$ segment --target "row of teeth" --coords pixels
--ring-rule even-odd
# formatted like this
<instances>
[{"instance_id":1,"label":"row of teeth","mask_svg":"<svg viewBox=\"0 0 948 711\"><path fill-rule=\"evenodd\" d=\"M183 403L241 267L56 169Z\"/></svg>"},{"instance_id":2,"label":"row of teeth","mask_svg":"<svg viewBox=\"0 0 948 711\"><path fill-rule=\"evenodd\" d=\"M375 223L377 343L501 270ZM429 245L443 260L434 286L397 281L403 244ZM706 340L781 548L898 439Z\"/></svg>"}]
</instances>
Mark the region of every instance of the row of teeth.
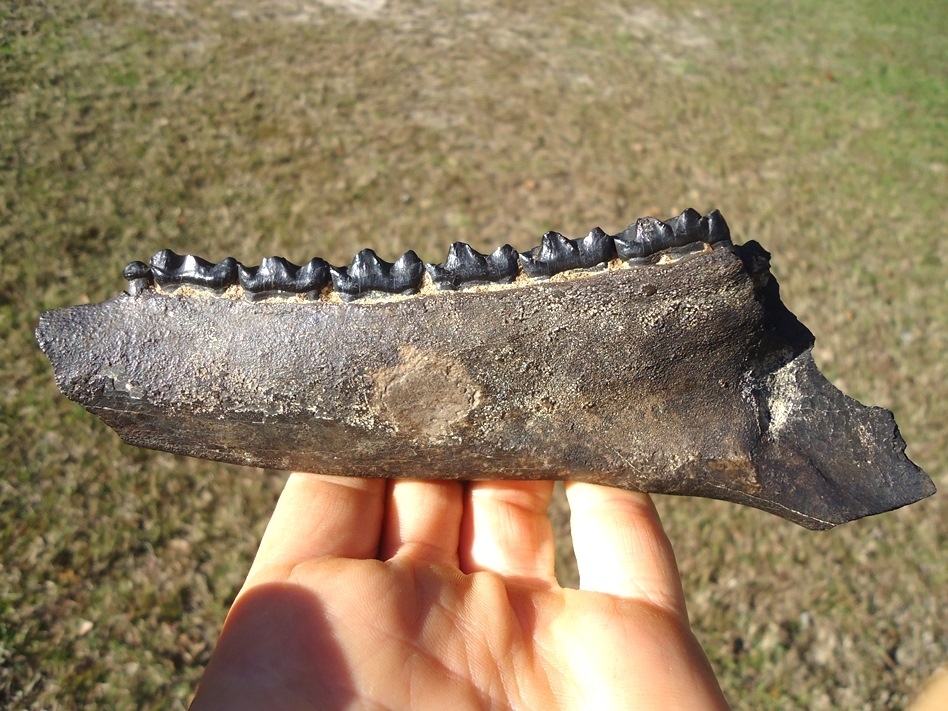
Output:
<instances>
[{"instance_id":1,"label":"row of teeth","mask_svg":"<svg viewBox=\"0 0 948 711\"><path fill-rule=\"evenodd\" d=\"M238 284L251 300L280 295L302 295L315 299L330 286L346 301L375 292L410 294L419 290L425 271L437 288L451 290L490 283L510 283L522 273L533 279L544 279L565 271L597 268L617 258L632 263L651 260L660 252L699 243L709 244L730 243L730 232L722 215L716 210L703 217L691 208L666 222L650 217L641 218L618 234L610 236L597 227L582 239L569 239L556 232L545 232L539 246L521 254L507 244L486 256L461 241L450 246L446 261L438 265L425 263L411 250L392 263L381 260L371 248L360 251L348 267L335 267L316 257L301 267L281 257L264 258L258 267L247 267L230 256L216 265L193 255L180 255L166 249L153 256L148 264L134 261L123 270L132 294L138 293L156 283L165 291L184 286L204 288L220 293Z\"/></svg>"}]
</instances>

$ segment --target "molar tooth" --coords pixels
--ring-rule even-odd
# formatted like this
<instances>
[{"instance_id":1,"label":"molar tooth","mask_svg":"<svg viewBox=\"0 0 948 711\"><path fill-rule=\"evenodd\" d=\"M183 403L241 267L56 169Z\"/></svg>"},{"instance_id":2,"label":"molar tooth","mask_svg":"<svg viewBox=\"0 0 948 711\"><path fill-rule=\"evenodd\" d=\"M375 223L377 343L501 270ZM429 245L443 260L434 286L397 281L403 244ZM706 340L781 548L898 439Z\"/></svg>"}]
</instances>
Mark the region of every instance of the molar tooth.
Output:
<instances>
[{"instance_id":1,"label":"molar tooth","mask_svg":"<svg viewBox=\"0 0 948 711\"><path fill-rule=\"evenodd\" d=\"M152 271L157 282L163 287L175 288L182 285L187 285L211 289L220 292L237 283L237 261L230 256L215 264L194 255L179 255L166 248L154 255L151 260Z\"/></svg>"},{"instance_id":2,"label":"molar tooth","mask_svg":"<svg viewBox=\"0 0 948 711\"><path fill-rule=\"evenodd\" d=\"M388 279L391 263L381 259L373 250L368 248L360 251L354 258L348 270L349 277L364 282L366 286L382 282Z\"/></svg>"},{"instance_id":3,"label":"molar tooth","mask_svg":"<svg viewBox=\"0 0 948 711\"><path fill-rule=\"evenodd\" d=\"M670 247L674 246L675 237L672 228L667 224L653 217L644 217L639 219L613 238L618 256L624 260L645 258Z\"/></svg>"},{"instance_id":4,"label":"molar tooth","mask_svg":"<svg viewBox=\"0 0 948 711\"><path fill-rule=\"evenodd\" d=\"M475 250L469 245L463 242L454 242L449 249L446 260L442 266L447 270L459 271L470 270L484 267L486 263L485 255Z\"/></svg>"},{"instance_id":5,"label":"molar tooth","mask_svg":"<svg viewBox=\"0 0 948 711\"><path fill-rule=\"evenodd\" d=\"M485 256L475 250L466 243L457 241L450 246L445 262L438 264L427 264L425 267L431 279L439 289L457 289L462 283L474 281L484 281L487 277L487 261Z\"/></svg>"},{"instance_id":6,"label":"molar tooth","mask_svg":"<svg viewBox=\"0 0 948 711\"><path fill-rule=\"evenodd\" d=\"M424 273L424 263L413 250L409 250L396 260L390 269L394 293L413 293L417 291Z\"/></svg>"},{"instance_id":7,"label":"molar tooth","mask_svg":"<svg viewBox=\"0 0 948 711\"><path fill-rule=\"evenodd\" d=\"M300 267L297 273L297 277L295 293L305 294L309 296L317 296L325 287L331 283L330 270L329 264L324 260L320 258L314 258Z\"/></svg>"},{"instance_id":8,"label":"molar tooth","mask_svg":"<svg viewBox=\"0 0 948 711\"><path fill-rule=\"evenodd\" d=\"M540 246L520 254L521 265L528 276L537 279L547 278L556 274L576 267L579 263L579 250L575 243L556 231L548 231L542 235Z\"/></svg>"},{"instance_id":9,"label":"molar tooth","mask_svg":"<svg viewBox=\"0 0 948 711\"><path fill-rule=\"evenodd\" d=\"M259 267L247 267L238 263L238 274L239 282L248 297L252 301L282 292L295 292L294 287L300 267L282 257L275 257L262 258Z\"/></svg>"},{"instance_id":10,"label":"molar tooth","mask_svg":"<svg viewBox=\"0 0 948 711\"><path fill-rule=\"evenodd\" d=\"M355 257L349 267L329 267L334 288L344 300L352 300L370 291L380 291L390 293L412 293L417 291L425 266L413 251L407 252L394 263L380 259L372 249L363 249Z\"/></svg>"},{"instance_id":11,"label":"molar tooth","mask_svg":"<svg viewBox=\"0 0 948 711\"><path fill-rule=\"evenodd\" d=\"M154 284L154 277L150 266L140 261L133 261L127 265L123 271L123 276L129 283L129 293L134 296L143 292Z\"/></svg>"},{"instance_id":12,"label":"molar tooth","mask_svg":"<svg viewBox=\"0 0 948 711\"><path fill-rule=\"evenodd\" d=\"M638 259L646 256L643 245L636 243L633 223L620 232L613 236L613 240L618 257L623 260Z\"/></svg>"},{"instance_id":13,"label":"molar tooth","mask_svg":"<svg viewBox=\"0 0 948 711\"><path fill-rule=\"evenodd\" d=\"M542 236L539 252L539 259L546 261L566 260L578 255L578 249L573 241L556 231L548 231Z\"/></svg>"},{"instance_id":14,"label":"molar tooth","mask_svg":"<svg viewBox=\"0 0 948 711\"><path fill-rule=\"evenodd\" d=\"M334 290L338 292L343 299L351 300L360 296L362 292L370 290L369 282L381 280L383 268L380 260L372 249L362 249L353 259L352 263L347 267L331 267L330 272Z\"/></svg>"},{"instance_id":15,"label":"molar tooth","mask_svg":"<svg viewBox=\"0 0 948 711\"><path fill-rule=\"evenodd\" d=\"M665 249L684 246L700 241L712 244L731 240L727 225L719 211L715 210L703 218L695 209L689 208L677 216L665 222L649 217L641 218L613 238L618 256L625 260L636 260L646 258Z\"/></svg>"},{"instance_id":16,"label":"molar tooth","mask_svg":"<svg viewBox=\"0 0 948 711\"><path fill-rule=\"evenodd\" d=\"M596 227L589 232L587 236L577 241L583 267L587 268L607 263L617 254L613 239L600 228Z\"/></svg>"},{"instance_id":17,"label":"molar tooth","mask_svg":"<svg viewBox=\"0 0 948 711\"><path fill-rule=\"evenodd\" d=\"M644 217L638 219L635 224L635 233L637 241L647 246L651 253L665 249L672 245L674 238L674 233L670 226L666 223L653 217Z\"/></svg>"},{"instance_id":18,"label":"molar tooth","mask_svg":"<svg viewBox=\"0 0 948 711\"><path fill-rule=\"evenodd\" d=\"M512 281L518 275L518 254L510 245L506 244L498 248L489 255L483 255L464 242L455 242L450 247L445 262L439 265L429 264L425 266L432 280L439 288L452 290L468 286L485 283L503 283Z\"/></svg>"},{"instance_id":19,"label":"molar tooth","mask_svg":"<svg viewBox=\"0 0 948 711\"><path fill-rule=\"evenodd\" d=\"M162 286L181 283L181 280L178 274L184 262L184 256L180 255L169 249L163 249L151 257L150 262L154 277L157 283Z\"/></svg>"},{"instance_id":20,"label":"molar tooth","mask_svg":"<svg viewBox=\"0 0 948 711\"><path fill-rule=\"evenodd\" d=\"M519 273L519 254L510 244L504 244L486 257L488 272L487 280L498 283L508 283L514 280Z\"/></svg>"},{"instance_id":21,"label":"molar tooth","mask_svg":"<svg viewBox=\"0 0 948 711\"><path fill-rule=\"evenodd\" d=\"M729 228L722 214L716 208L706 216L701 218L699 226L699 232L703 241L713 245L720 242L730 242L730 233Z\"/></svg>"},{"instance_id":22,"label":"molar tooth","mask_svg":"<svg viewBox=\"0 0 948 711\"><path fill-rule=\"evenodd\" d=\"M520 255L521 262L526 273L533 278L544 278L572 269L589 269L608 262L615 254L615 245L611 237L597 226L583 238L575 240L569 239L557 232L548 232L543 235L540 246Z\"/></svg>"},{"instance_id":23,"label":"molar tooth","mask_svg":"<svg viewBox=\"0 0 948 711\"><path fill-rule=\"evenodd\" d=\"M667 224L671 227L675 236L676 246L680 246L690 243L699 241L701 238L701 233L699 229L700 220L702 219L701 215L693 208L688 208L677 216L669 220Z\"/></svg>"},{"instance_id":24,"label":"molar tooth","mask_svg":"<svg viewBox=\"0 0 948 711\"><path fill-rule=\"evenodd\" d=\"M233 285L237 284L237 260L232 257L228 257L216 264L211 264L202 260L198 260L206 265L196 269L192 277L194 284L218 291L222 291Z\"/></svg>"}]
</instances>

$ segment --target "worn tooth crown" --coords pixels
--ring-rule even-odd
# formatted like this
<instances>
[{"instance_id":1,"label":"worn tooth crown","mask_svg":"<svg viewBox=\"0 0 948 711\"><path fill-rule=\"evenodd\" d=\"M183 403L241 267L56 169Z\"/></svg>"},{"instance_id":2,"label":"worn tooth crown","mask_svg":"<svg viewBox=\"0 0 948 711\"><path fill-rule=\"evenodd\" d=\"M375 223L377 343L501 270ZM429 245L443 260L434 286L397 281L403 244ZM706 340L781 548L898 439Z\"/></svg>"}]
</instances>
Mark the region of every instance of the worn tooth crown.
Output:
<instances>
[{"instance_id":1,"label":"worn tooth crown","mask_svg":"<svg viewBox=\"0 0 948 711\"><path fill-rule=\"evenodd\" d=\"M163 287L173 287L187 285L207 288L217 291L222 291L237 283L237 271L238 263L233 257L228 257L216 264L192 255L179 255L166 248L154 255L151 260L152 272L157 283Z\"/></svg>"},{"instance_id":2,"label":"worn tooth crown","mask_svg":"<svg viewBox=\"0 0 948 711\"><path fill-rule=\"evenodd\" d=\"M688 208L677 216L669 220L668 224L672 229L675 240L684 244L701 240L700 231L700 222L702 215L692 208Z\"/></svg>"},{"instance_id":3,"label":"worn tooth crown","mask_svg":"<svg viewBox=\"0 0 948 711\"><path fill-rule=\"evenodd\" d=\"M505 283L513 280L518 274L518 257L516 251L509 245L503 245L489 255L481 254L464 242L455 242L450 246L446 261L438 265L428 263L425 267L433 283L440 289L456 289L464 285L473 285L485 283Z\"/></svg>"},{"instance_id":4,"label":"worn tooth crown","mask_svg":"<svg viewBox=\"0 0 948 711\"><path fill-rule=\"evenodd\" d=\"M648 256L646 245L638 241L636 237L637 227L639 223L643 218L639 218L636 222L631 224L622 231L614 236L613 239L618 256L623 260L636 259Z\"/></svg>"},{"instance_id":5,"label":"worn tooth crown","mask_svg":"<svg viewBox=\"0 0 948 711\"><path fill-rule=\"evenodd\" d=\"M689 208L665 222L652 217L641 218L613 237L596 227L581 239L570 239L555 231L544 233L539 246L521 254L507 243L486 256L462 242L451 244L445 263L425 265L412 250L392 263L382 260L371 248L360 251L349 266L334 267L317 257L301 267L281 257L267 257L256 267L246 267L230 257L216 264L191 255L179 255L167 249L155 254L148 265L138 262L129 263L123 274L129 282L129 293L138 294L155 284L169 291L184 285L206 288L218 293L238 283L246 298L250 300L289 294L315 299L331 286L340 298L349 301L371 294L412 294L419 291L425 271L436 288L451 290L485 284L511 283L521 272L534 279L545 279L568 270L587 270L605 266L616 257L635 263L646 260L663 251L701 243L714 246L731 243L729 228L720 212L715 210L702 217L696 210Z\"/></svg>"},{"instance_id":6,"label":"worn tooth crown","mask_svg":"<svg viewBox=\"0 0 948 711\"><path fill-rule=\"evenodd\" d=\"M262 296L273 292L288 291L288 286L291 281L295 281L298 272L299 266L281 257L268 257L262 259L259 267L247 267L241 264L238 265L238 277L240 285L247 291L256 296Z\"/></svg>"},{"instance_id":7,"label":"worn tooth crown","mask_svg":"<svg viewBox=\"0 0 948 711\"><path fill-rule=\"evenodd\" d=\"M446 260L442 265L442 271L449 271L455 276L467 280L474 278L486 278L487 270L487 260L486 255L479 252L466 243L456 242L450 246Z\"/></svg>"},{"instance_id":8,"label":"worn tooth crown","mask_svg":"<svg viewBox=\"0 0 948 711\"><path fill-rule=\"evenodd\" d=\"M520 255L521 265L528 276L535 278L544 278L576 267L579 262L579 250L575 243L556 231L548 231L542 235L540 246Z\"/></svg>"},{"instance_id":9,"label":"worn tooth crown","mask_svg":"<svg viewBox=\"0 0 948 711\"><path fill-rule=\"evenodd\" d=\"M507 283L515 279L519 273L519 253L507 243L496 249L491 254L487 256L488 274L488 280L499 283Z\"/></svg>"},{"instance_id":10,"label":"worn tooth crown","mask_svg":"<svg viewBox=\"0 0 948 711\"><path fill-rule=\"evenodd\" d=\"M159 284L170 283L179 273L185 258L183 255L179 255L170 249L163 249L151 257L150 261L150 265L154 275Z\"/></svg>"},{"instance_id":11,"label":"worn tooth crown","mask_svg":"<svg viewBox=\"0 0 948 711\"><path fill-rule=\"evenodd\" d=\"M420 286L424 271L424 263L413 250L409 250L396 260L392 267L391 272L395 293L415 293Z\"/></svg>"},{"instance_id":12,"label":"worn tooth crown","mask_svg":"<svg viewBox=\"0 0 948 711\"><path fill-rule=\"evenodd\" d=\"M635 235L636 241L644 246L646 252L650 255L677 245L677 241L674 232L667 223L652 217L647 217L636 220Z\"/></svg>"},{"instance_id":13,"label":"worn tooth crown","mask_svg":"<svg viewBox=\"0 0 948 711\"><path fill-rule=\"evenodd\" d=\"M617 255L613 238L606 233L599 227L595 227L584 237L578 243L583 267L588 268L607 263Z\"/></svg>"},{"instance_id":14,"label":"worn tooth crown","mask_svg":"<svg viewBox=\"0 0 948 711\"><path fill-rule=\"evenodd\" d=\"M344 298L355 298L367 292L381 292L397 294L413 293L418 290L424 270L424 264L414 251L408 251L393 264L379 258L372 249L364 249L358 253L349 267L329 267L334 289Z\"/></svg>"},{"instance_id":15,"label":"worn tooth crown","mask_svg":"<svg viewBox=\"0 0 948 711\"><path fill-rule=\"evenodd\" d=\"M718 210L714 210L707 215L701 218L699 225L699 234L701 239L712 245L722 242L730 242L730 232L729 227L722 214Z\"/></svg>"},{"instance_id":16,"label":"worn tooth crown","mask_svg":"<svg viewBox=\"0 0 948 711\"><path fill-rule=\"evenodd\" d=\"M598 227L592 230L586 237L578 240L569 239L557 232L551 231L543 235L540 246L520 255L521 263L528 276L535 278L543 278L574 269L589 269L606 263L615 256L615 246L612 238Z\"/></svg>"},{"instance_id":17,"label":"worn tooth crown","mask_svg":"<svg viewBox=\"0 0 948 711\"><path fill-rule=\"evenodd\" d=\"M330 265L324 260L320 258L314 258L300 267L297 273L297 277L294 292L299 293L314 294L320 292L331 284Z\"/></svg>"},{"instance_id":18,"label":"worn tooth crown","mask_svg":"<svg viewBox=\"0 0 948 711\"><path fill-rule=\"evenodd\" d=\"M283 293L296 294L317 294L330 283L329 264L321 259L316 258L301 267L279 256L263 258L259 267L247 267L238 263L238 274L239 282L252 300Z\"/></svg>"},{"instance_id":19,"label":"worn tooth crown","mask_svg":"<svg viewBox=\"0 0 948 711\"><path fill-rule=\"evenodd\" d=\"M486 283L508 283L517 277L518 272L518 254L509 244L502 245L489 255L481 254L464 242L455 242L450 247L445 262L439 265L428 264L426 268L432 281L439 289L456 289L462 286Z\"/></svg>"},{"instance_id":20,"label":"worn tooth crown","mask_svg":"<svg viewBox=\"0 0 948 711\"><path fill-rule=\"evenodd\" d=\"M667 249L683 246L698 241L698 228L697 221L693 221L686 211L667 223L652 217L642 217L614 237L617 255L624 260L645 258Z\"/></svg>"},{"instance_id":21,"label":"worn tooth crown","mask_svg":"<svg viewBox=\"0 0 948 711\"><path fill-rule=\"evenodd\" d=\"M151 275L151 268L146 264L140 261L133 261L126 266L123 271L123 277L128 280L144 278L149 278Z\"/></svg>"}]
</instances>

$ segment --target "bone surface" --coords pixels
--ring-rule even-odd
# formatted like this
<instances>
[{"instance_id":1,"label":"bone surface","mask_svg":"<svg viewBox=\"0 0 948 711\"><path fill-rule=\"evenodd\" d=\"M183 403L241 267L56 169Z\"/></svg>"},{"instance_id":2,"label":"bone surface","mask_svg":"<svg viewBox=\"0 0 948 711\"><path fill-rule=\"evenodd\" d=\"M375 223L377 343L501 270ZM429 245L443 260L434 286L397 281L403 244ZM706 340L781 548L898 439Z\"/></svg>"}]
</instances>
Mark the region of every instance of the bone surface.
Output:
<instances>
[{"instance_id":1,"label":"bone surface","mask_svg":"<svg viewBox=\"0 0 948 711\"><path fill-rule=\"evenodd\" d=\"M36 338L52 363L60 391L111 425L125 441L136 445L236 464L353 476L452 479L561 479L587 481L647 492L712 497L762 509L817 530L910 504L935 492L931 480L904 455L905 444L890 412L849 399L822 376L812 358L813 335L782 304L766 251L754 241L734 247L722 216L689 210L666 222L644 217L613 237L596 228L581 240L547 232L539 247L519 255L507 245L486 256L456 242L442 265L423 264L412 251L390 264L364 249L348 267L333 267L316 258L302 268L276 256L250 268L229 257L217 264L167 251L125 269L129 290L101 304L62 308L41 315Z\"/></svg>"}]
</instances>

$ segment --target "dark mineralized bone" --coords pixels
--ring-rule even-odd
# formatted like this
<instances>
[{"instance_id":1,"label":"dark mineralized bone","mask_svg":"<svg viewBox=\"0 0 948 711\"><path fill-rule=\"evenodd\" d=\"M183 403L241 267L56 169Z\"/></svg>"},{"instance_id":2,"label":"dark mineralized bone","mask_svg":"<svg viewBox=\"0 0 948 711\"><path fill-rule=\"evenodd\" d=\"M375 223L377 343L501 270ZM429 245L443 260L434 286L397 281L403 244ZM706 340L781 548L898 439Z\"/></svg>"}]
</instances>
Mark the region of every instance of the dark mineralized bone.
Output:
<instances>
[{"instance_id":1,"label":"dark mineralized bone","mask_svg":"<svg viewBox=\"0 0 948 711\"><path fill-rule=\"evenodd\" d=\"M542 246L524 254L522 273L512 247L486 257L457 242L442 265L422 265L412 251L392 265L364 249L349 268L331 268L332 289L321 275L308 282L287 261L268 259L255 272L227 259L217 265L167 252L126 268L130 291L101 304L58 309L42 315L36 335L64 393L107 422L132 444L239 464L356 476L464 479L571 479L651 492L706 496L757 507L811 528L822 528L910 504L935 492L931 480L903 454L905 446L890 412L852 401L823 378L810 356L814 337L781 303L766 251L753 241L734 248L722 216L688 211L667 223L645 218L613 238L596 229L581 241L547 233Z\"/></svg>"}]
</instances>

